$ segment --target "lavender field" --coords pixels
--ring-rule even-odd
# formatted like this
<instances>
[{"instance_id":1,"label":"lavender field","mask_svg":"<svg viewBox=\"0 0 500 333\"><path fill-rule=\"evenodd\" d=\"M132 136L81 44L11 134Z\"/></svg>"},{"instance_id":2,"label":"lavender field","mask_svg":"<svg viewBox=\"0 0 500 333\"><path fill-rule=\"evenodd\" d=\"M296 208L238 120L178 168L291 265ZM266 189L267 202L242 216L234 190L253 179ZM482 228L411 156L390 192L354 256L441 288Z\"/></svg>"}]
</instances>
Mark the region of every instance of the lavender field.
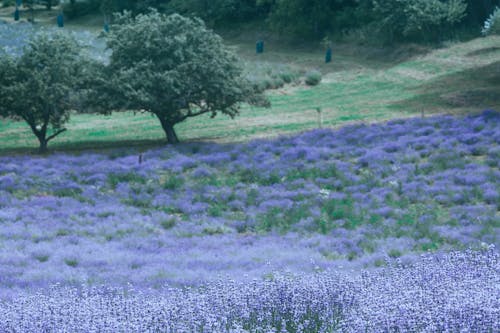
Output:
<instances>
[{"instance_id":1,"label":"lavender field","mask_svg":"<svg viewBox=\"0 0 500 333\"><path fill-rule=\"evenodd\" d=\"M379 332L383 331L454 332L496 332L500 330L500 271L498 252L500 237L500 113L491 110L463 118L448 116L394 120L384 124L347 126L338 130L320 129L293 136L235 144L188 143L140 152L126 148L103 153L55 154L45 157L23 156L0 157L0 299L0 332Z\"/></svg>"}]
</instances>

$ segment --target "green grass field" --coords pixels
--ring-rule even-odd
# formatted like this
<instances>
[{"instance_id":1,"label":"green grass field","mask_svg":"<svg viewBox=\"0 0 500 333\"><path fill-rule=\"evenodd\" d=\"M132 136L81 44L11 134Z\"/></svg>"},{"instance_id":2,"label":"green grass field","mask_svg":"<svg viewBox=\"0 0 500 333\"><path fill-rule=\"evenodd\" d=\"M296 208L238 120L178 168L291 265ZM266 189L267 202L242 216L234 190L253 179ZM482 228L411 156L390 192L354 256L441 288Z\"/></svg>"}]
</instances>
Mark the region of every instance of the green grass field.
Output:
<instances>
[{"instance_id":1,"label":"green grass field","mask_svg":"<svg viewBox=\"0 0 500 333\"><path fill-rule=\"evenodd\" d=\"M270 137L285 133L294 133L318 127L318 106L323 110L323 125L331 128L353 122L375 122L393 118L447 113L460 114L479 111L488 108L500 110L500 37L479 38L463 43L457 43L436 49L428 49L425 53L407 52L401 56L397 56L404 48L388 51L381 51L374 48L344 44L334 45L334 55L332 64L323 64L323 51L316 47L293 47L273 41L266 44L266 52L260 56L255 55L252 39L229 36L228 42L241 57L250 71L263 64L267 66L291 66L303 72L312 69L318 69L324 74L323 80L318 86L308 87L301 83L268 92L273 107L266 109L243 106L239 117L232 119L222 116L212 119L203 116L191 119L175 127L181 141L215 141L219 142L240 141L261 137ZM146 146L164 144L164 135L157 120L148 114L115 113L112 117L95 115L73 115L67 126L68 130L50 143L49 148L53 150L74 150L123 146ZM2 119L0 123L0 154L34 151L38 144L25 123ZM70 25L71 29L84 29L85 25Z\"/></svg>"}]
</instances>

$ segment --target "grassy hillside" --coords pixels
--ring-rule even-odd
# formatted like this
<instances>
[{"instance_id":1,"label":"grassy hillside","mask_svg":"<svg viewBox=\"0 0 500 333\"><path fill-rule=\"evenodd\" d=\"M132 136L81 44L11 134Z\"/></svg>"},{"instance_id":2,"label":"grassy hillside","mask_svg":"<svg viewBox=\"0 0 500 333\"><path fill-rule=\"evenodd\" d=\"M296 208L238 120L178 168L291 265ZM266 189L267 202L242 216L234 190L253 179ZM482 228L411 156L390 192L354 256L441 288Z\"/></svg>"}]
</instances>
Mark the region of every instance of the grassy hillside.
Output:
<instances>
[{"instance_id":1,"label":"grassy hillside","mask_svg":"<svg viewBox=\"0 0 500 333\"><path fill-rule=\"evenodd\" d=\"M312 129L318 127L318 115L316 108L323 108L323 126L332 127L356 121L374 122L394 118L442 113L462 114L488 108L500 110L500 37L479 38L465 43L457 43L421 53L422 48L403 47L389 51L346 44L334 45L334 55L332 64L323 64L323 50L309 46L291 46L271 39L266 45L266 53L259 56L254 54L253 39L239 36L227 36L228 42L241 57L249 73L255 72L263 75L275 68L290 68L302 74L312 69L319 69L324 75L322 83L315 87L308 87L301 83L268 92L273 107L269 109L243 107L241 115L234 120L224 117L212 119L204 116L186 121L176 127L181 140L210 141L224 142L245 140L257 137L266 137ZM116 114L111 117L87 115L74 115L68 125L68 131L50 143L53 150L97 147L162 144L164 135L157 120L147 114L135 114L131 113ZM15 151L29 151L37 146L36 139L25 124L0 119L0 153ZM84 23L69 24L70 29L88 29ZM95 21L91 29L97 29Z\"/></svg>"}]
</instances>

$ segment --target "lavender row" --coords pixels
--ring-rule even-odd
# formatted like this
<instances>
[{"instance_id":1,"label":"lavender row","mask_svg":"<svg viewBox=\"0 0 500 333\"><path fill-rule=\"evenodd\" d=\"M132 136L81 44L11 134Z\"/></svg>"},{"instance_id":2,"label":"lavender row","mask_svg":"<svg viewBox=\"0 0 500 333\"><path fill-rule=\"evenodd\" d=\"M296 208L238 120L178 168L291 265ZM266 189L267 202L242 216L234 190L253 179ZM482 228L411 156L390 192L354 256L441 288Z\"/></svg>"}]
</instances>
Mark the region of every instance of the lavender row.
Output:
<instances>
[{"instance_id":1,"label":"lavender row","mask_svg":"<svg viewBox=\"0 0 500 333\"><path fill-rule=\"evenodd\" d=\"M468 251L450 253L446 255L424 255L411 268L394 263L382 271L366 272L354 279L332 272L326 272L313 275L276 275L271 278L244 283L222 280L197 288L185 289L165 288L159 291L101 288L64 288L56 285L48 292L18 297L12 301L0 303L0 330L4 332L250 332L483 332L498 332L500 328L500 268L497 251L492 247L480 252Z\"/></svg>"}]
</instances>

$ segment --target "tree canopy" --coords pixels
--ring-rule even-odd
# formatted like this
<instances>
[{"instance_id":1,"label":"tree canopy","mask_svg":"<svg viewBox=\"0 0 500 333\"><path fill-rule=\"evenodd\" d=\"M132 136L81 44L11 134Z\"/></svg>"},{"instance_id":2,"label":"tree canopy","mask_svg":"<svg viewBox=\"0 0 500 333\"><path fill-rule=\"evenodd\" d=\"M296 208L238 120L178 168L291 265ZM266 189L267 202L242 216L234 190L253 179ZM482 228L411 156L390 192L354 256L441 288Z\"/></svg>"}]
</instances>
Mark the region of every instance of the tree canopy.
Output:
<instances>
[{"instance_id":1,"label":"tree canopy","mask_svg":"<svg viewBox=\"0 0 500 333\"><path fill-rule=\"evenodd\" d=\"M466 14L467 5L465 0L449 0L445 1L439 0L373 0L373 11L378 19L379 26L386 39L390 41L406 39L435 40L443 39L448 32L450 32L452 27L462 21Z\"/></svg>"},{"instance_id":2,"label":"tree canopy","mask_svg":"<svg viewBox=\"0 0 500 333\"><path fill-rule=\"evenodd\" d=\"M167 14L178 13L184 16L201 18L210 26L225 26L229 23L241 23L256 20L267 23L269 27L281 33L293 36L320 39L328 35L343 35L349 32L369 33L369 39L383 42L400 40L423 41L439 41L454 36L460 31L468 33L474 32L479 36L481 28L496 6L500 6L500 0L390 0L386 1L372 0L136 0L85 0L73 1L65 5L68 16L84 15L99 8L99 4L105 3L106 13L130 10L135 14L147 12L151 7Z\"/></svg>"},{"instance_id":3,"label":"tree canopy","mask_svg":"<svg viewBox=\"0 0 500 333\"><path fill-rule=\"evenodd\" d=\"M40 144L40 152L46 152L48 142L66 130L64 124L68 121L71 110L79 109L82 104L78 102L77 96L85 66L88 61L81 58L79 48L75 40L65 35L57 33L38 32L24 49L21 56L16 57L5 54L1 56L0 65L0 116L7 117L17 120L24 120L30 127Z\"/></svg>"},{"instance_id":4,"label":"tree canopy","mask_svg":"<svg viewBox=\"0 0 500 333\"><path fill-rule=\"evenodd\" d=\"M223 43L219 36L207 28L201 20L186 18L177 14L167 15L154 11L133 17L129 12L117 16L108 38L108 46L112 51L109 64L102 67L103 76L95 82L98 93L91 100L105 112L124 110L133 110L149 112L155 115L160 122L169 143L175 143L179 141L174 129L175 125L189 118L208 113L213 117L220 113L233 117L238 114L241 103L265 105L269 102L244 78L236 57Z\"/></svg>"}]
</instances>

